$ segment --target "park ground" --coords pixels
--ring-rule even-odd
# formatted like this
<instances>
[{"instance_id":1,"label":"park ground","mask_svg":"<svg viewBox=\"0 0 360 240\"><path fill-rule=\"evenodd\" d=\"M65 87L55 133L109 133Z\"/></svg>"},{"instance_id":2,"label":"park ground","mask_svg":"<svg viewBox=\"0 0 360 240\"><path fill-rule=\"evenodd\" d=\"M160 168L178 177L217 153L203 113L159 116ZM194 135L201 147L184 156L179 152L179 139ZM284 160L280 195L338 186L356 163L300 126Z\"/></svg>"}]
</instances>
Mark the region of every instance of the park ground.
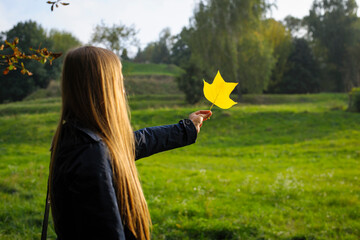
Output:
<instances>
[{"instance_id":1,"label":"park ground","mask_svg":"<svg viewBox=\"0 0 360 240\"><path fill-rule=\"evenodd\" d=\"M211 119L205 122L195 145L158 154L136 162L153 221L153 239L280 239L284 240L317 239L360 239L360 147L360 114L346 112L348 98L346 94L318 94L314 95L245 95L242 102L227 111L214 107ZM0 239L40 239L49 163L49 147L59 116L61 98L44 98L0 105ZM209 108L211 104L204 101L194 106L185 104L183 94L135 95L129 97L134 130L149 126L175 123L195 110ZM56 239L53 227L50 221L49 239Z\"/></svg>"}]
</instances>

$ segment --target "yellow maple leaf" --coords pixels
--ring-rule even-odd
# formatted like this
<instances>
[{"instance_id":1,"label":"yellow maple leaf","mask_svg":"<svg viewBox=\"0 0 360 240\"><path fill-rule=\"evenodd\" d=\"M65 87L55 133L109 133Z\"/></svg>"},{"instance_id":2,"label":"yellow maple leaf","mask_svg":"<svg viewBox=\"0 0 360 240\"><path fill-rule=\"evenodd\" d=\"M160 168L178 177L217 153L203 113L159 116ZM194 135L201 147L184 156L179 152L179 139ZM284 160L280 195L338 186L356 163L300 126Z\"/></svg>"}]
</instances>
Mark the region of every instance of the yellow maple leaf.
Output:
<instances>
[{"instance_id":1,"label":"yellow maple leaf","mask_svg":"<svg viewBox=\"0 0 360 240\"><path fill-rule=\"evenodd\" d=\"M231 93L237 85L239 83L233 83L225 82L220 74L219 70L216 75L212 84L207 83L204 79L204 86L203 90L205 98L210 101L213 105L211 106L210 110L214 104L223 109L227 109L238 103L229 98Z\"/></svg>"}]
</instances>

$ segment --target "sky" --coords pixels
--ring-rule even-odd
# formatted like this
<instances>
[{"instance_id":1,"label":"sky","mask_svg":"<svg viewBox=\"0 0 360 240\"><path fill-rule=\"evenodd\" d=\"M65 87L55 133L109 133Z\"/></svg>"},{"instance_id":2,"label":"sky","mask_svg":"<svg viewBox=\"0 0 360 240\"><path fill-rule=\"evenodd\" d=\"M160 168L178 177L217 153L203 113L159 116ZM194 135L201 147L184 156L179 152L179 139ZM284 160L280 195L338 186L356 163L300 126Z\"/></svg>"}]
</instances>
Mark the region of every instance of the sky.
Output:
<instances>
[{"instance_id":1,"label":"sky","mask_svg":"<svg viewBox=\"0 0 360 240\"><path fill-rule=\"evenodd\" d=\"M94 27L102 21L109 25L121 23L129 26L133 24L138 31L137 36L143 49L149 42L158 40L159 34L164 28L169 27L173 35L179 33L183 27L189 25L189 18L193 16L193 11L199 0L96 0L64 0L64 2L69 2L70 6L62 6L55 8L53 12L50 11L50 5L46 4L46 0L0 0L0 31L8 31L17 23L21 21L34 20L47 30L49 30L53 28L70 32L85 44L89 42ZM273 8L269 15L277 20L281 20L288 15L291 15L300 18L307 15L312 4L313 0L272 0L277 2L277 8ZM356 1L360 6L360 0Z\"/></svg>"}]
</instances>

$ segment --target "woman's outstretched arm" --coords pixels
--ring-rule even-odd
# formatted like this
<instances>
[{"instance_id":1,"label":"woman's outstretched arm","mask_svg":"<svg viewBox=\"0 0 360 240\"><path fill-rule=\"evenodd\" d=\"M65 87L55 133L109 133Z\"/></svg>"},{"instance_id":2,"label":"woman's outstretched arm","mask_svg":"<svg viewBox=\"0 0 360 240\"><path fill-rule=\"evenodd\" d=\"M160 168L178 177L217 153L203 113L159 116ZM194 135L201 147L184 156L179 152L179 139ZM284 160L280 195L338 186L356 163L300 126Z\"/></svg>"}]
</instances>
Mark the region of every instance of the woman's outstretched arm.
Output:
<instances>
[{"instance_id":1,"label":"woman's outstretched arm","mask_svg":"<svg viewBox=\"0 0 360 240\"><path fill-rule=\"evenodd\" d=\"M193 113L189 115L189 119L182 120L177 124L168 125L153 127L146 128L135 131L136 159L138 159L149 156L156 153L181 147L195 143L196 139L201 127L204 120L208 119L212 115L211 111L206 110L202 110Z\"/></svg>"}]
</instances>

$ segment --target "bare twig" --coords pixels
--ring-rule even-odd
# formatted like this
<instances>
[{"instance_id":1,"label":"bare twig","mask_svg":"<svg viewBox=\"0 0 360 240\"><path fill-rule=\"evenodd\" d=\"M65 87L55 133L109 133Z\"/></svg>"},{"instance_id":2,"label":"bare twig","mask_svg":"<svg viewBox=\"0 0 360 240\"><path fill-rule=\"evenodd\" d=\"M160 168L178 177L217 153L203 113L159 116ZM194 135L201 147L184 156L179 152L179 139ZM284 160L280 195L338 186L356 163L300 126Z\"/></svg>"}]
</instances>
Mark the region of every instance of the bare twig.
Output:
<instances>
[{"instance_id":1,"label":"bare twig","mask_svg":"<svg viewBox=\"0 0 360 240\"><path fill-rule=\"evenodd\" d=\"M47 1L48 4L51 4L51 11L55 10L54 9L54 7L55 5L57 9L59 6L59 4L66 6L70 4L71 3L66 3L61 0L57 0L55 1Z\"/></svg>"}]
</instances>

